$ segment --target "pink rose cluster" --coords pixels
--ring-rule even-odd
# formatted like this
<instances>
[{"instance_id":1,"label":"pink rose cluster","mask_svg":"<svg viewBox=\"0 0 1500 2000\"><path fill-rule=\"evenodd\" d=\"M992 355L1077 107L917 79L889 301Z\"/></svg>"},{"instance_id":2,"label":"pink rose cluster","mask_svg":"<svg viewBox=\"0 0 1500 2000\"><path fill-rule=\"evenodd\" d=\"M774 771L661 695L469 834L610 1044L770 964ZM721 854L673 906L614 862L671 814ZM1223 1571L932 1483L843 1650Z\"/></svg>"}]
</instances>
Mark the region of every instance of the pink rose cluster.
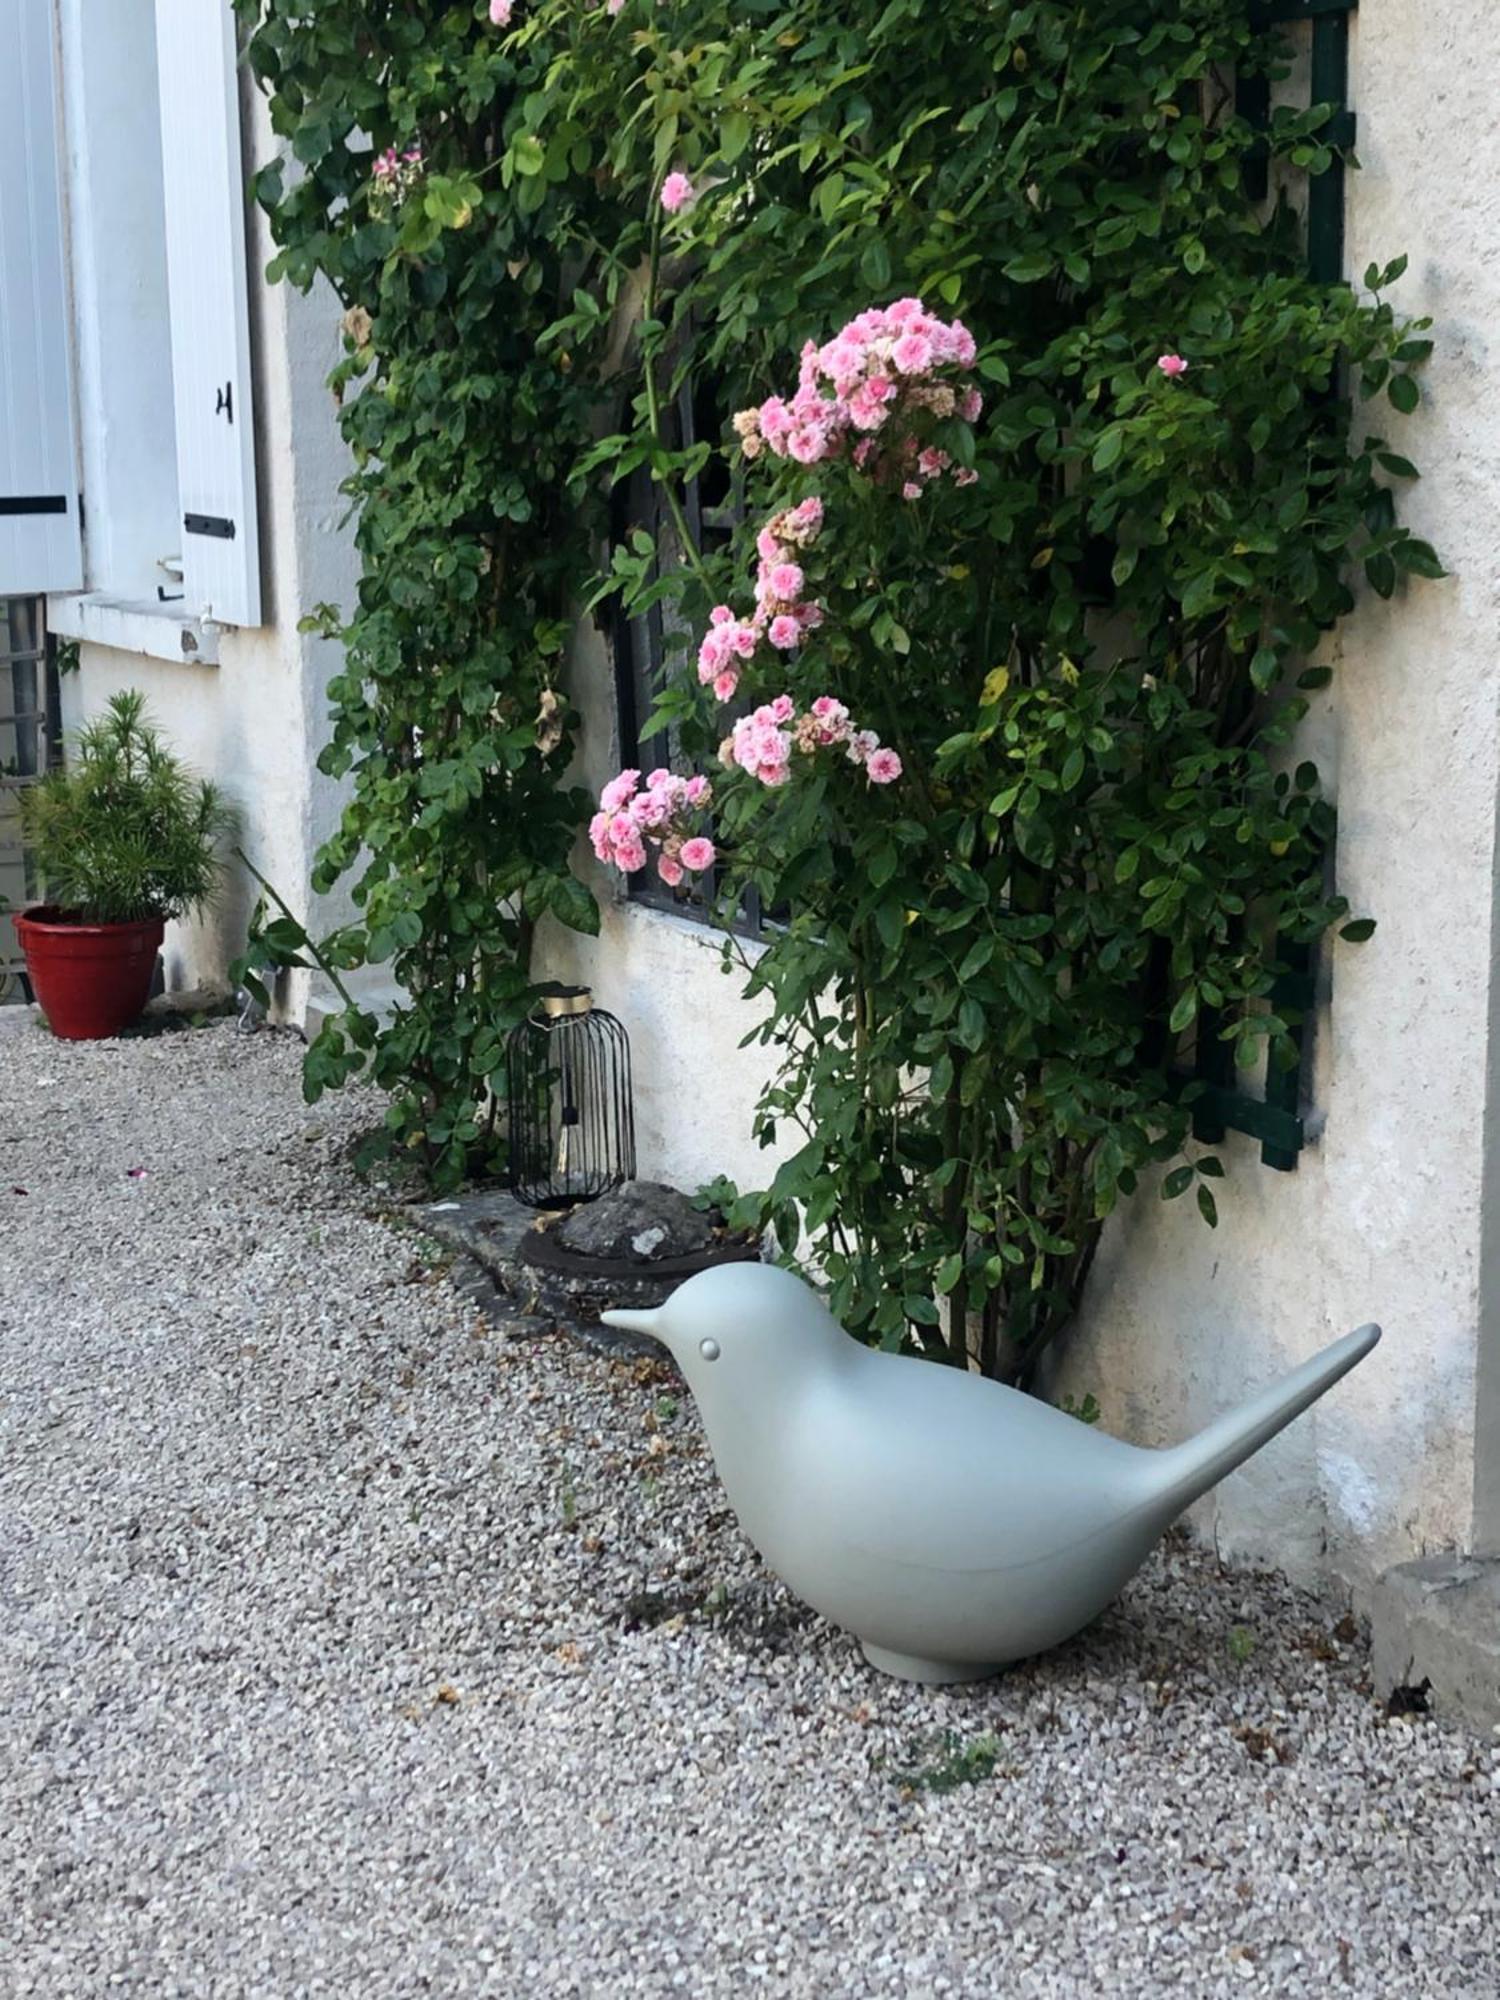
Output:
<instances>
[{"instance_id":1,"label":"pink rose cluster","mask_svg":"<svg viewBox=\"0 0 1500 2000\"><path fill-rule=\"evenodd\" d=\"M726 768L740 767L770 788L788 783L793 752L811 756L822 749L841 745L848 760L864 769L868 781L879 786L895 782L903 773L898 753L881 745L875 732L856 728L845 704L830 696L819 697L800 716L790 695L784 694L739 720L720 748L720 759Z\"/></svg>"},{"instance_id":2,"label":"pink rose cluster","mask_svg":"<svg viewBox=\"0 0 1500 2000\"><path fill-rule=\"evenodd\" d=\"M735 695L744 663L753 658L764 638L778 651L789 652L799 646L805 633L823 624L823 609L805 596L806 580L799 556L816 541L823 523L823 503L816 495L778 514L762 529L757 539L758 563L755 610L743 619L725 605L716 606L710 614L710 626L698 649L699 681L712 686L719 701L728 701Z\"/></svg>"},{"instance_id":3,"label":"pink rose cluster","mask_svg":"<svg viewBox=\"0 0 1500 2000\"><path fill-rule=\"evenodd\" d=\"M949 453L924 442L911 424L925 416L976 421L984 404L979 390L967 377L978 353L973 336L960 321L945 322L928 313L920 300L906 297L887 307L862 311L822 347L811 341L803 348L798 389L790 401L775 396L734 416L734 428L747 458L754 459L764 450L806 465L848 455L861 470L899 483L911 498L927 483L949 472L957 485L968 485L978 477L971 468L953 465Z\"/></svg>"},{"instance_id":4,"label":"pink rose cluster","mask_svg":"<svg viewBox=\"0 0 1500 2000\"><path fill-rule=\"evenodd\" d=\"M712 788L703 775L685 778L659 767L642 780L640 771L627 768L605 786L588 832L597 859L631 874L647 866L648 847L656 847L658 876L670 887L677 887L688 873L700 873L713 865L716 853L712 841L692 831L696 816L712 804Z\"/></svg>"}]
</instances>

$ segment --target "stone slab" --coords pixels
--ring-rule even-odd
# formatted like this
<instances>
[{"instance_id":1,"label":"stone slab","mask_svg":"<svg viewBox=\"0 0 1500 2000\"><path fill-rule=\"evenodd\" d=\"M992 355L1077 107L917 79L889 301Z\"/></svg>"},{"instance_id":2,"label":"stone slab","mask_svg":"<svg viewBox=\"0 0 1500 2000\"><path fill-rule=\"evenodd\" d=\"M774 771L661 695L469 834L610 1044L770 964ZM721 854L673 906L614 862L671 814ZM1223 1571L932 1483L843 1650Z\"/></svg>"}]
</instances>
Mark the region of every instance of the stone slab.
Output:
<instances>
[{"instance_id":1,"label":"stone slab","mask_svg":"<svg viewBox=\"0 0 1500 2000\"><path fill-rule=\"evenodd\" d=\"M1373 1674L1378 1695L1387 1700L1395 1690L1429 1684L1431 1707L1484 1733L1500 1729L1500 1558L1477 1558L1451 1554L1428 1557L1388 1569L1377 1581L1370 1604Z\"/></svg>"},{"instance_id":2,"label":"stone slab","mask_svg":"<svg viewBox=\"0 0 1500 2000\"><path fill-rule=\"evenodd\" d=\"M537 1274L516 1262L516 1252L522 1237L537 1217L505 1190L483 1190L418 1205L409 1212L428 1234L469 1258L483 1270L517 1313L535 1324L543 1321L594 1349L611 1355L644 1355L660 1359L664 1351L647 1337L607 1327L587 1318L562 1315L539 1298Z\"/></svg>"}]
</instances>

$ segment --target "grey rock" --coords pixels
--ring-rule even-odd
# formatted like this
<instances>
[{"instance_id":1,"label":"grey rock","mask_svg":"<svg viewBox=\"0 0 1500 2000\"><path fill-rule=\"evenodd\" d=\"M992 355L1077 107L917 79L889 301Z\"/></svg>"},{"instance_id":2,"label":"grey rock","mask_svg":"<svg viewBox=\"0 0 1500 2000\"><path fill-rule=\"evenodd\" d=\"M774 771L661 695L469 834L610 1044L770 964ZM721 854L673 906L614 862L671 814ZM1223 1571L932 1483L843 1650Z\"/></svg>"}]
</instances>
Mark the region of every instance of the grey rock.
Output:
<instances>
[{"instance_id":1,"label":"grey rock","mask_svg":"<svg viewBox=\"0 0 1500 2000\"><path fill-rule=\"evenodd\" d=\"M697 1255L714 1247L715 1233L709 1216L695 1207L685 1194L663 1183L637 1179L574 1210L555 1228L558 1241L577 1255L616 1261L652 1262Z\"/></svg>"}]
</instances>

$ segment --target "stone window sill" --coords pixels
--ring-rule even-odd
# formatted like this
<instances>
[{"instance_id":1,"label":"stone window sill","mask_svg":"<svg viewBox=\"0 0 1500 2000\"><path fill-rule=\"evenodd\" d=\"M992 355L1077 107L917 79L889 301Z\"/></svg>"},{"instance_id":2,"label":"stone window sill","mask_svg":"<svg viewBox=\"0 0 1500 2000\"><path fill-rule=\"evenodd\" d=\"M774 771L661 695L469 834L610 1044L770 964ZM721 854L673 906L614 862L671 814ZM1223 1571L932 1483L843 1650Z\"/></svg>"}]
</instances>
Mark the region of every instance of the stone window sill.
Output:
<instances>
[{"instance_id":1,"label":"stone window sill","mask_svg":"<svg viewBox=\"0 0 1500 2000\"><path fill-rule=\"evenodd\" d=\"M199 665L218 665L220 628L174 606L148 600L128 600L99 593L54 595L47 599L47 630L61 638L172 662Z\"/></svg>"}]
</instances>

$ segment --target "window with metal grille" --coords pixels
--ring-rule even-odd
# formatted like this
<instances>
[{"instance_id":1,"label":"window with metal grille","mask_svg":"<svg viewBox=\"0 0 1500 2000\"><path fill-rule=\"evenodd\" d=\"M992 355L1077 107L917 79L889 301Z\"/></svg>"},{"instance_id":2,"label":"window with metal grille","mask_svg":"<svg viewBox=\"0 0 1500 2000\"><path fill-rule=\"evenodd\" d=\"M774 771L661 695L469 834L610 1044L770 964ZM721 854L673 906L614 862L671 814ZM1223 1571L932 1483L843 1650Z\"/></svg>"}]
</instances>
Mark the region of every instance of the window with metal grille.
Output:
<instances>
[{"instance_id":1,"label":"window with metal grille","mask_svg":"<svg viewBox=\"0 0 1500 2000\"><path fill-rule=\"evenodd\" d=\"M1279 954L1284 970L1270 1000L1293 1024L1294 1062L1268 1067L1261 1096L1239 1086L1231 1046L1219 1038L1217 1019L1201 1014L1191 1066L1178 1081L1197 1086L1193 1114L1194 1135L1201 1143L1218 1144L1231 1129L1260 1141L1262 1164L1284 1172L1294 1170L1305 1141L1306 1036L1316 997L1315 965L1311 948L1283 940ZM1325 170L1309 177L1306 213L1307 262L1311 277L1323 283L1337 282L1343 275L1345 174L1344 155L1353 145L1356 121L1348 105L1348 28L1359 0L1257 0L1252 15L1257 28L1307 23L1309 104L1331 107L1321 136L1333 152ZM616 680L623 762L646 770L656 763L686 769L671 733L644 741L639 729L653 707L653 692L668 674L691 670L691 635L673 626L670 611L654 606L642 619L620 619L615 634ZM701 547L726 539L743 512L718 456L685 493L685 512ZM648 473L639 471L625 489L615 526L617 540L639 525L652 531L662 563L674 561L674 530ZM721 435L723 414L701 387L682 392L671 415L674 447ZM669 891L649 868L630 882L633 897L686 914L702 913L713 887L706 880L690 893ZM1254 125L1268 126L1272 110L1270 86L1264 78L1248 78L1236 86L1237 109ZM1255 200L1268 194L1264 159L1251 163L1248 191ZM744 907L745 928L758 933L766 920L756 903ZM1146 1050L1147 1059L1159 1063L1163 1049Z\"/></svg>"},{"instance_id":2,"label":"window with metal grille","mask_svg":"<svg viewBox=\"0 0 1500 2000\"><path fill-rule=\"evenodd\" d=\"M669 600L653 604L637 618L618 612L613 635L618 722L623 765L646 771L661 765L691 776L693 762L684 754L675 728L643 737L659 689L671 679L692 672L698 632L688 629ZM715 452L700 475L686 483L682 496L684 513L697 546L707 552L724 546L743 516L743 498L723 453ZM682 559L676 527L648 470L640 468L619 490L614 525L615 541L624 542L635 528L646 528L657 549L656 575L667 572ZM684 450L703 439L719 442L724 416L712 387L690 380L679 393L663 421L669 447ZM631 898L705 922L717 890L714 870L670 890L650 866L628 879ZM741 904L741 927L753 935L761 929L762 911L753 889ZM744 710L731 704L724 713L730 722Z\"/></svg>"},{"instance_id":3,"label":"window with metal grille","mask_svg":"<svg viewBox=\"0 0 1500 2000\"><path fill-rule=\"evenodd\" d=\"M55 660L45 630L43 599L32 597L0 598L0 912L23 907L33 899L37 888L21 841L20 802L23 790L46 770L61 734ZM31 998L14 929L6 917L0 914L0 1004Z\"/></svg>"}]
</instances>

